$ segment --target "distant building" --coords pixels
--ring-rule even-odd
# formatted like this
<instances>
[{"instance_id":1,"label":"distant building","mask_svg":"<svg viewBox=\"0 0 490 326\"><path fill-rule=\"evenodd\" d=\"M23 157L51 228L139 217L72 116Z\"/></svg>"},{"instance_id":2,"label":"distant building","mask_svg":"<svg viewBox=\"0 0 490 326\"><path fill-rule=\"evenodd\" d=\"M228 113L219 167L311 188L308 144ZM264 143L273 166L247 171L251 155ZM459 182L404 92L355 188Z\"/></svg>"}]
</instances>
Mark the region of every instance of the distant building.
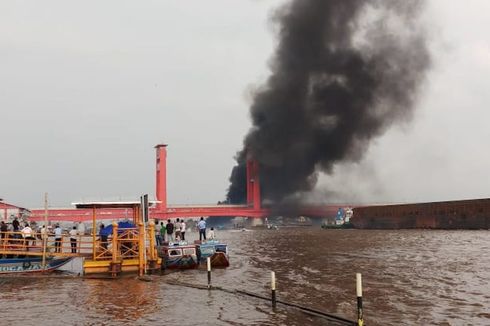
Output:
<instances>
[{"instance_id":1,"label":"distant building","mask_svg":"<svg viewBox=\"0 0 490 326\"><path fill-rule=\"evenodd\" d=\"M29 216L30 212L28 209L10 204L2 201L0 201L0 221L10 222L16 217L20 219Z\"/></svg>"}]
</instances>

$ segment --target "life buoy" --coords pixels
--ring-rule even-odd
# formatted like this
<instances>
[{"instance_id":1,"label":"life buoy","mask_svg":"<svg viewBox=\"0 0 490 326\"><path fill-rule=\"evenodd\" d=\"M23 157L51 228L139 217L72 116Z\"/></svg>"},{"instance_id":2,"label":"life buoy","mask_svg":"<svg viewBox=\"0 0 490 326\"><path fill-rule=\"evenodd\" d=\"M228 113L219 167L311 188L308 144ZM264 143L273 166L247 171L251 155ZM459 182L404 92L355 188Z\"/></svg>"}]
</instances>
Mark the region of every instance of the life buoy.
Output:
<instances>
[{"instance_id":1,"label":"life buoy","mask_svg":"<svg viewBox=\"0 0 490 326\"><path fill-rule=\"evenodd\" d=\"M27 261L26 261L24 262L23 263L23 268L25 269L29 269L27 268L31 267L31 262Z\"/></svg>"}]
</instances>

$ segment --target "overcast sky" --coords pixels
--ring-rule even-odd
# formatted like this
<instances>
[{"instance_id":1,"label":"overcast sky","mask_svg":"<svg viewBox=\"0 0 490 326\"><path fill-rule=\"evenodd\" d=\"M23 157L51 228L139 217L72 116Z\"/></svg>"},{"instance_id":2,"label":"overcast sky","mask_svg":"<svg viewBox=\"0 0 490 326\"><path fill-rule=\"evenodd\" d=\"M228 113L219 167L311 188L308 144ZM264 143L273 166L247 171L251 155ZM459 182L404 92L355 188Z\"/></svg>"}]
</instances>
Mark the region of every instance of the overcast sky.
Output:
<instances>
[{"instance_id":1,"label":"overcast sky","mask_svg":"<svg viewBox=\"0 0 490 326\"><path fill-rule=\"evenodd\" d=\"M152 1L91 0L81 1L0 1L0 197L12 203L33 208L42 206L44 192L48 192L52 206L67 206L76 200L128 198L145 193L154 194L154 144L168 142L168 198L170 203L214 203L224 198L235 152L241 148L243 137L250 126L248 110L251 90L267 78L269 72L267 63L274 49L274 34L269 19L272 10L285 1L276 0ZM490 139L490 19L490 0L451 1L429 0L424 18L428 23L434 64L422 92L414 120L407 124L393 128L371 145L363 163L337 167L334 176L322 177L314 198L327 202L331 199L370 202L401 202L490 197L490 154L487 143ZM342 195L331 196L323 190L327 184Z\"/></svg>"}]
</instances>

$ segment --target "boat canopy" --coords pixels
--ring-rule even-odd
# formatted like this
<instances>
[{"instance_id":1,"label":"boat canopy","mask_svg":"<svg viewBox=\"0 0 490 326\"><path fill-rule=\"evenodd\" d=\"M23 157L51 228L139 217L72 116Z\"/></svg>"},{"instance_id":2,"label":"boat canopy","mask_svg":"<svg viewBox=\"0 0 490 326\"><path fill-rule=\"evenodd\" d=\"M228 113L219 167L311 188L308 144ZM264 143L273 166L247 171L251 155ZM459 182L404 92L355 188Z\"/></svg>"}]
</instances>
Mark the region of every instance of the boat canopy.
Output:
<instances>
[{"instance_id":1,"label":"boat canopy","mask_svg":"<svg viewBox=\"0 0 490 326\"><path fill-rule=\"evenodd\" d=\"M124 229L129 229L136 228L135 224L132 223L128 221L120 221L122 222L118 222L118 234L122 233L126 230ZM113 227L111 223L110 225L105 226L104 228L100 230L99 235L103 235L107 236L112 235L113 231Z\"/></svg>"}]
</instances>

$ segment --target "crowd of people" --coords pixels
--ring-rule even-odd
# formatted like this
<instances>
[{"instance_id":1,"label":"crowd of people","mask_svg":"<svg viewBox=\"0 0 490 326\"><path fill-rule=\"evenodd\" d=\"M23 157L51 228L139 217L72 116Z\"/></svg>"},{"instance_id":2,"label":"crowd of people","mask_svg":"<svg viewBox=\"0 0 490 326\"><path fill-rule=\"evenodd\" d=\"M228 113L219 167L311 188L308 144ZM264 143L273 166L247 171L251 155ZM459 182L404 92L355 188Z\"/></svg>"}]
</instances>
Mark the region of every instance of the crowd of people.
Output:
<instances>
[{"instance_id":1,"label":"crowd of people","mask_svg":"<svg viewBox=\"0 0 490 326\"><path fill-rule=\"evenodd\" d=\"M172 219L165 220L167 222L161 221L156 223L157 228L156 231L156 241L157 247L161 245L165 242L175 242L186 241L186 232L189 228L187 224L183 219L177 218L174 224ZM197 221L196 227L199 234L199 241L207 240L206 233L206 222L202 216L198 222ZM211 228L208 234L208 238L211 239L215 238L214 228Z\"/></svg>"},{"instance_id":2,"label":"crowd of people","mask_svg":"<svg viewBox=\"0 0 490 326\"><path fill-rule=\"evenodd\" d=\"M8 224L3 221L0 222L0 237L2 244L9 244L15 247L21 247L28 251L33 247L37 247L42 248L45 240L48 241L49 237L54 237L54 252L61 252L62 242L63 235L68 235L70 239L71 249L72 254L77 252L77 240L86 232L83 223L79 223L78 226L74 226L69 232L65 233L62 229L59 224L55 225L54 229L49 229L44 225L34 230L28 222L21 223L16 217L12 222ZM41 243L37 243L39 239ZM22 223L24 225L21 229Z\"/></svg>"}]
</instances>

